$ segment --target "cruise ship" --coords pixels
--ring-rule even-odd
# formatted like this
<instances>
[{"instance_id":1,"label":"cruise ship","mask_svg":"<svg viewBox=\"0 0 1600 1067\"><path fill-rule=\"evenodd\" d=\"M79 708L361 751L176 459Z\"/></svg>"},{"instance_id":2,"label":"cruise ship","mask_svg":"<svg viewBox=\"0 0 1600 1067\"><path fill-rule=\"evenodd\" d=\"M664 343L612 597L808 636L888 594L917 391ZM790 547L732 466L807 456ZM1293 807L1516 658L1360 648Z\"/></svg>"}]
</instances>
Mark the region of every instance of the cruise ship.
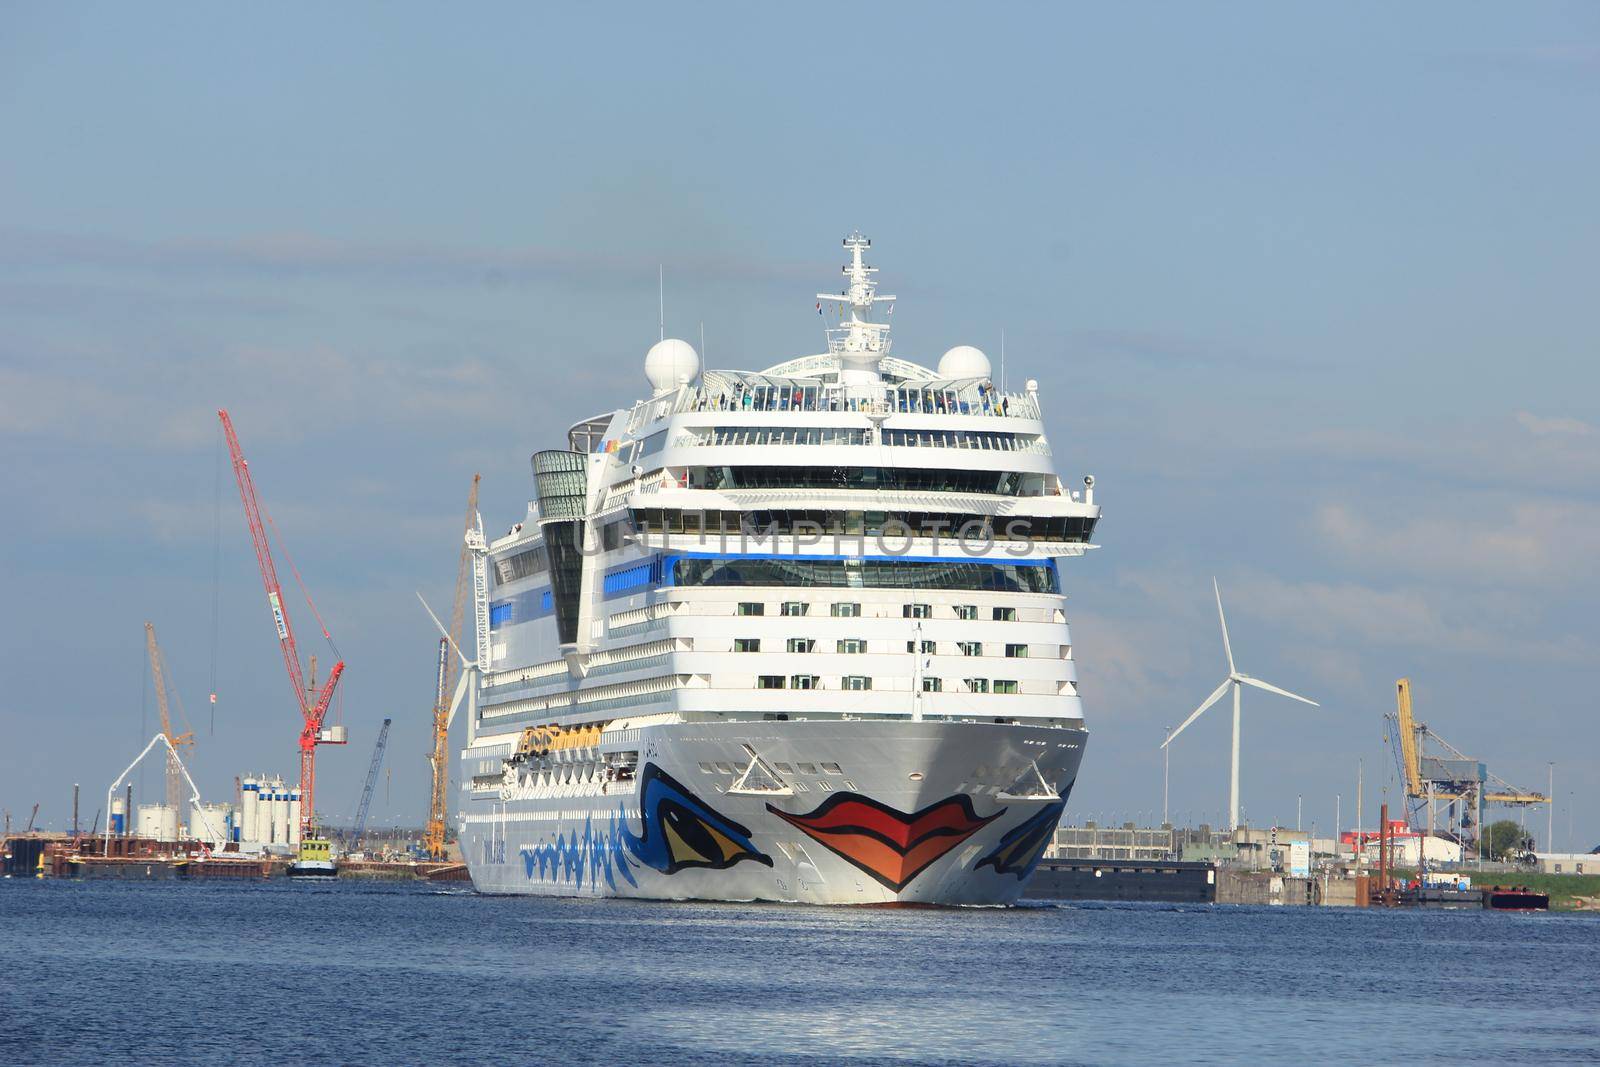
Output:
<instances>
[{"instance_id":1,"label":"cruise ship","mask_svg":"<svg viewBox=\"0 0 1600 1067\"><path fill-rule=\"evenodd\" d=\"M455 703L469 720L459 776L458 836L475 888L484 893L851 904L1007 905L1017 900L1062 817L1087 740L1068 622L1062 561L1085 553L1099 515L1092 475L1076 487L1058 476L1042 422L1038 383L1008 393L979 348L953 346L929 366L889 355L894 297L878 293L866 237L846 237L843 290L816 296L827 348L756 371L705 369L691 344L663 337L644 358L648 397L573 424L562 447L532 454L533 497L519 521L496 539L471 530L477 643Z\"/></svg>"}]
</instances>

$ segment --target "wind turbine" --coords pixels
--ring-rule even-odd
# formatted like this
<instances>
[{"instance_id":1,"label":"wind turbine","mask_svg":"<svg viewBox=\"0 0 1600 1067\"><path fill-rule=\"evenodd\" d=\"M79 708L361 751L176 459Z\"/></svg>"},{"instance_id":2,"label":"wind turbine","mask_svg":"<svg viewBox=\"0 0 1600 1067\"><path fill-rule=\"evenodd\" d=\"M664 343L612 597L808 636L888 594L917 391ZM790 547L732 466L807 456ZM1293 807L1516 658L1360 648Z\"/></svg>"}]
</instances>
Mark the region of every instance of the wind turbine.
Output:
<instances>
[{"instance_id":1,"label":"wind turbine","mask_svg":"<svg viewBox=\"0 0 1600 1067\"><path fill-rule=\"evenodd\" d=\"M1230 772L1230 829L1238 828L1239 822L1240 713L1240 693L1243 685L1248 685L1318 707L1317 702L1290 692L1238 671L1233 658L1218 585L1215 578L1213 582L1229 672L1228 676L1206 700L1175 730L1170 733L1161 747L1165 749L1183 730L1220 699L1231 686L1233 699L1232 744Z\"/></svg>"}]
</instances>

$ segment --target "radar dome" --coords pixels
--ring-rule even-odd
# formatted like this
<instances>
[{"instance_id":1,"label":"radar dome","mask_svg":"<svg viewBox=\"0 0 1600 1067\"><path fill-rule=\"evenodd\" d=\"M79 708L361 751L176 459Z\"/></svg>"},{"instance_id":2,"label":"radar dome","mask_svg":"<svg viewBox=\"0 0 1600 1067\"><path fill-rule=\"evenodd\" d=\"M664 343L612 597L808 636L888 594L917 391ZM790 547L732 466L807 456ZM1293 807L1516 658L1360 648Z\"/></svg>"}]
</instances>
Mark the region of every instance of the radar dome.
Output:
<instances>
[{"instance_id":1,"label":"radar dome","mask_svg":"<svg viewBox=\"0 0 1600 1067\"><path fill-rule=\"evenodd\" d=\"M989 378L991 371L989 359L981 350L972 346L962 345L949 349L939 360L937 372L941 379Z\"/></svg>"},{"instance_id":2,"label":"radar dome","mask_svg":"<svg viewBox=\"0 0 1600 1067\"><path fill-rule=\"evenodd\" d=\"M645 361L645 374L652 387L658 392L663 392L691 382L698 376L700 369L700 360L694 348L688 343L680 339L670 338L658 342L649 349Z\"/></svg>"}]
</instances>

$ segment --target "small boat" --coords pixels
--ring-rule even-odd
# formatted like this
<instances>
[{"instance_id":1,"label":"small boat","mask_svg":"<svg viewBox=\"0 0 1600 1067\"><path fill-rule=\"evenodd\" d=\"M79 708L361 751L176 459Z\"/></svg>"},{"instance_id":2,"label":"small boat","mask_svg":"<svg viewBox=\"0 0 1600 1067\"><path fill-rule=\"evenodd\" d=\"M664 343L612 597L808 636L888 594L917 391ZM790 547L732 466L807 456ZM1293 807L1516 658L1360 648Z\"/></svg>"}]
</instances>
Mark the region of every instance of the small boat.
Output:
<instances>
[{"instance_id":1,"label":"small boat","mask_svg":"<svg viewBox=\"0 0 1600 1067\"><path fill-rule=\"evenodd\" d=\"M287 875L292 878L327 879L337 878L338 868L332 857L331 844L327 839L308 838L301 840L298 859L289 865Z\"/></svg>"}]
</instances>

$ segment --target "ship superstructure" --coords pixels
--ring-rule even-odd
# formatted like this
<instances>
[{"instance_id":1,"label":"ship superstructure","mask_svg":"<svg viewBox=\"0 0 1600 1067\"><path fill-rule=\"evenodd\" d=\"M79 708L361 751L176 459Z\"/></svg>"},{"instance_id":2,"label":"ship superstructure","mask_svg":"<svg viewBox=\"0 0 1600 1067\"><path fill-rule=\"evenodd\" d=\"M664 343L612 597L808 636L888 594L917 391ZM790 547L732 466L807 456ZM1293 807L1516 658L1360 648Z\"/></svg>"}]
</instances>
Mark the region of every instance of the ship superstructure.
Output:
<instances>
[{"instance_id":1,"label":"ship superstructure","mask_svg":"<svg viewBox=\"0 0 1600 1067\"><path fill-rule=\"evenodd\" d=\"M586 418L569 429L566 448L533 454L534 497L521 521L492 541L476 536L478 657L463 686L469 733L460 774L459 838L476 886L489 892L856 903L903 901L988 905L1015 901L1061 817L1086 740L1062 585L1061 561L1086 552L1099 513L1090 476L1075 490L1056 474L1033 381L1017 394L996 387L986 355L969 345L949 349L933 369L890 356L890 328L874 311L895 298L877 293L865 237L847 237L844 291L817 295L817 310L837 313L826 351L753 372L704 369L689 343L665 338L649 350L645 369L653 394L630 407Z\"/></svg>"}]
</instances>

